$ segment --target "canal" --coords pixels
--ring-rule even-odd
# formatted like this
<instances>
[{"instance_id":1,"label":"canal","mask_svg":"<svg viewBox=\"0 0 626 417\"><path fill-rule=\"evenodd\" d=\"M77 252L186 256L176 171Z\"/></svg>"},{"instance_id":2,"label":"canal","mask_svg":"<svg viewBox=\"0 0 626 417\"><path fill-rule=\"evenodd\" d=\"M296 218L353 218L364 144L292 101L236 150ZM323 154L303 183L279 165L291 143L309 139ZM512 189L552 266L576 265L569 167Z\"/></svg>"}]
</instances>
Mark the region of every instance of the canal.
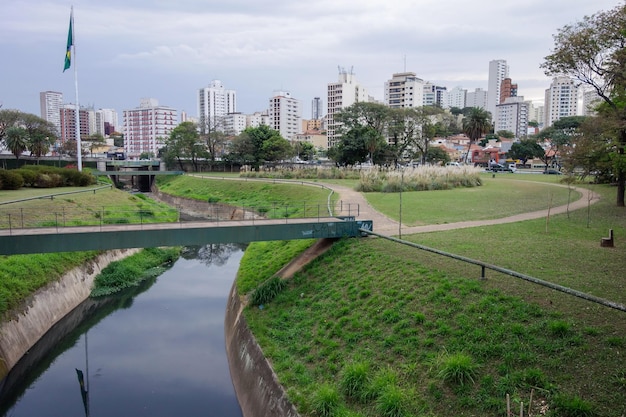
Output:
<instances>
[{"instance_id":1,"label":"canal","mask_svg":"<svg viewBox=\"0 0 626 417\"><path fill-rule=\"evenodd\" d=\"M0 384L0 417L136 416L209 416L242 417L230 376L224 343L224 316L228 294L235 278L244 247L240 245L228 244L186 248L181 258L159 277L147 281L131 292L111 297L86 301L49 331Z\"/></svg>"}]
</instances>

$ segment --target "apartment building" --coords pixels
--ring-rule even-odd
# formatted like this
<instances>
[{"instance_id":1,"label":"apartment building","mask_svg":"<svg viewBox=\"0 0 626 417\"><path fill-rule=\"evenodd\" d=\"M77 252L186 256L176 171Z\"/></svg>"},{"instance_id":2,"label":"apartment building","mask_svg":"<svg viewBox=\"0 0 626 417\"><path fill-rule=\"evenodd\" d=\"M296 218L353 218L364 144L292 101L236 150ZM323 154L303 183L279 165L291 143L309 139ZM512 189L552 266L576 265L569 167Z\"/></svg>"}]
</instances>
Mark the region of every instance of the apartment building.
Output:
<instances>
[{"instance_id":1,"label":"apartment building","mask_svg":"<svg viewBox=\"0 0 626 417\"><path fill-rule=\"evenodd\" d=\"M165 145L165 141L170 135L172 131L178 124L178 119L177 110L170 107L159 105L158 100L151 98L145 98L140 101L140 106L131 110L123 110L123 117L124 149L129 158L138 157L143 153L150 153L157 155L159 149Z\"/></svg>"},{"instance_id":2,"label":"apartment building","mask_svg":"<svg viewBox=\"0 0 626 417\"><path fill-rule=\"evenodd\" d=\"M40 92L40 107L41 117L55 126L59 135L61 131L61 110L63 102L63 94L59 92L49 91Z\"/></svg>"},{"instance_id":3,"label":"apartment building","mask_svg":"<svg viewBox=\"0 0 626 417\"><path fill-rule=\"evenodd\" d=\"M273 129L280 132L281 136L288 140L292 140L297 134L301 132L301 106L300 101L290 96L292 95L286 91L277 91L269 101L269 126Z\"/></svg>"},{"instance_id":4,"label":"apartment building","mask_svg":"<svg viewBox=\"0 0 626 417\"><path fill-rule=\"evenodd\" d=\"M349 72L340 67L338 77L338 82L327 84L327 132L328 148L336 144L339 134L337 130L340 124L334 120L334 115L342 109L350 106L358 102L369 102L369 97L365 88L359 84L351 68Z\"/></svg>"},{"instance_id":5,"label":"apartment building","mask_svg":"<svg viewBox=\"0 0 626 417\"><path fill-rule=\"evenodd\" d=\"M486 108L492 115L495 120L496 112L496 105L500 104L501 90L502 83L504 79L509 77L509 67L506 60L500 59L489 61L489 64L487 98L487 106Z\"/></svg>"},{"instance_id":6,"label":"apartment building","mask_svg":"<svg viewBox=\"0 0 626 417\"><path fill-rule=\"evenodd\" d=\"M392 108L407 108L420 107L423 105L424 85L424 81L416 76L415 72L405 72L393 74L391 79L385 82L384 89L384 104Z\"/></svg>"},{"instance_id":7,"label":"apartment building","mask_svg":"<svg viewBox=\"0 0 626 417\"><path fill-rule=\"evenodd\" d=\"M568 77L554 77L550 86L545 92L544 112L545 119L543 128L551 126L555 121L567 116L576 116L578 113L578 102L579 90L574 80Z\"/></svg>"},{"instance_id":8,"label":"apartment building","mask_svg":"<svg viewBox=\"0 0 626 417\"><path fill-rule=\"evenodd\" d=\"M230 113L236 113L236 92L225 88L220 80L213 80L208 87L202 88L198 91L198 106L199 128L201 133L205 133L210 130L214 130L216 126L222 124L222 118Z\"/></svg>"}]
</instances>

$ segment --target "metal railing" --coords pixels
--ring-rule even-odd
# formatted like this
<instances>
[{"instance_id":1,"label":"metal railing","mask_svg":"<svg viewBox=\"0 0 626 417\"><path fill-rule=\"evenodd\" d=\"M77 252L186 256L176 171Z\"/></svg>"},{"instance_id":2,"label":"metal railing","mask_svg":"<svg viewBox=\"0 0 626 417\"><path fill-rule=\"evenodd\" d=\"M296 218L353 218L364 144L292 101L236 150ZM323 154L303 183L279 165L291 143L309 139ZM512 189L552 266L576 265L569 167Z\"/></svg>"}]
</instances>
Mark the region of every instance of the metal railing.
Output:
<instances>
[{"instance_id":1,"label":"metal railing","mask_svg":"<svg viewBox=\"0 0 626 417\"><path fill-rule=\"evenodd\" d=\"M45 211L35 208L0 208L0 230L47 228L61 229L66 227L135 224L151 224L185 222L251 221L265 219L323 219L359 216L359 204L340 201L317 203L307 201L286 204L278 203L254 206L248 205L231 205L219 203L209 204L206 209L192 211L188 209L165 207L150 207L131 209L126 207L104 206L93 207L70 205L65 205L56 209Z\"/></svg>"},{"instance_id":2,"label":"metal railing","mask_svg":"<svg viewBox=\"0 0 626 417\"><path fill-rule=\"evenodd\" d=\"M373 232L371 230L359 229L362 233L380 237L418 249L444 256L464 262L476 265L481 267L481 279L486 279L486 270L489 269L507 275L524 280L589 301L621 311L626 312L626 305L589 294L524 274L481 261L432 248L415 243Z\"/></svg>"}]
</instances>

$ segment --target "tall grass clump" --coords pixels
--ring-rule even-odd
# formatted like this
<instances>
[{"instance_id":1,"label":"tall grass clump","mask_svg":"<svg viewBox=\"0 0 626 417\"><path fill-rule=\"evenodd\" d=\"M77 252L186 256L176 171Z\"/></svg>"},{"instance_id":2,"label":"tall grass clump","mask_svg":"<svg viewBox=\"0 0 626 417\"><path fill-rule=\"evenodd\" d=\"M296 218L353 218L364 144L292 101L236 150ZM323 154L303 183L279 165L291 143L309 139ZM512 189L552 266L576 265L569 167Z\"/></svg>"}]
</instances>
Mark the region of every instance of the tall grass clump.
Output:
<instances>
[{"instance_id":1,"label":"tall grass clump","mask_svg":"<svg viewBox=\"0 0 626 417\"><path fill-rule=\"evenodd\" d=\"M466 383L474 383L474 379L477 374L477 366L471 356L463 353L453 353L443 352L436 360L437 376L444 380L445 382L463 385Z\"/></svg>"},{"instance_id":2,"label":"tall grass clump","mask_svg":"<svg viewBox=\"0 0 626 417\"><path fill-rule=\"evenodd\" d=\"M263 283L257 288L253 291L250 297L250 302L254 305L260 305L265 304L269 302L275 298L286 286L286 282L281 278L277 276L274 276L269 279Z\"/></svg>"},{"instance_id":3,"label":"tall grass clump","mask_svg":"<svg viewBox=\"0 0 626 417\"><path fill-rule=\"evenodd\" d=\"M332 417L338 415L340 403L340 396L338 390L333 386L327 383L320 386L314 394L312 398L312 408L315 414L316 415L324 417Z\"/></svg>"},{"instance_id":4,"label":"tall grass clump","mask_svg":"<svg viewBox=\"0 0 626 417\"><path fill-rule=\"evenodd\" d=\"M554 397L552 405L558 416L565 417L592 417L596 415L594 411L591 403L577 396L568 396L564 394L559 394Z\"/></svg>"},{"instance_id":5,"label":"tall grass clump","mask_svg":"<svg viewBox=\"0 0 626 417\"><path fill-rule=\"evenodd\" d=\"M387 192L441 190L450 189L461 187L473 187L481 185L480 172L479 168L469 167L451 167L429 166L422 166L415 168L407 168L403 170L383 170L376 168L362 171L356 190L362 192Z\"/></svg>"},{"instance_id":6,"label":"tall grass clump","mask_svg":"<svg viewBox=\"0 0 626 417\"><path fill-rule=\"evenodd\" d=\"M405 409L406 395L402 389L394 385L388 385L382 392L376 401L375 408L378 415L385 417L401 417L405 415Z\"/></svg>"},{"instance_id":7,"label":"tall grass clump","mask_svg":"<svg viewBox=\"0 0 626 417\"><path fill-rule=\"evenodd\" d=\"M367 392L370 381L370 365L366 362L357 362L346 365L343 370L341 377L340 387L342 392L346 397L351 398L359 402L364 402L367 397Z\"/></svg>"}]
</instances>

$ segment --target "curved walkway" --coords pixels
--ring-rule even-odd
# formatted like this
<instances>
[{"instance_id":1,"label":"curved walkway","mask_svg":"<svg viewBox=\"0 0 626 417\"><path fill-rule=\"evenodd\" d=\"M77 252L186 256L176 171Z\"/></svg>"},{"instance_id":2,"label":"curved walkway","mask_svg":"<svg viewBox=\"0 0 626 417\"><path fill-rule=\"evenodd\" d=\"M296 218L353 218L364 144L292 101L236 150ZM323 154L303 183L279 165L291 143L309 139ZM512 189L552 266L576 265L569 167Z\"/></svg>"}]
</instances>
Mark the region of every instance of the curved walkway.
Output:
<instances>
[{"instance_id":1,"label":"curved walkway","mask_svg":"<svg viewBox=\"0 0 626 417\"><path fill-rule=\"evenodd\" d=\"M545 218L548 214L552 215L583 208L600 200L599 195L585 188L574 187L573 189L581 194L581 198L566 205L554 207L547 209L513 215L501 218L483 220L467 221L452 223L417 226L406 226L402 225L401 234L410 234L449 230L516 222L541 218ZM361 193L348 187L330 184L324 184L329 188L340 195L342 199L354 203L358 203L360 208L358 217L365 220L373 220L374 230L377 233L387 235L400 235L400 226L398 222L389 218L372 207ZM548 184L553 186L566 187L565 185L556 184Z\"/></svg>"}]
</instances>

